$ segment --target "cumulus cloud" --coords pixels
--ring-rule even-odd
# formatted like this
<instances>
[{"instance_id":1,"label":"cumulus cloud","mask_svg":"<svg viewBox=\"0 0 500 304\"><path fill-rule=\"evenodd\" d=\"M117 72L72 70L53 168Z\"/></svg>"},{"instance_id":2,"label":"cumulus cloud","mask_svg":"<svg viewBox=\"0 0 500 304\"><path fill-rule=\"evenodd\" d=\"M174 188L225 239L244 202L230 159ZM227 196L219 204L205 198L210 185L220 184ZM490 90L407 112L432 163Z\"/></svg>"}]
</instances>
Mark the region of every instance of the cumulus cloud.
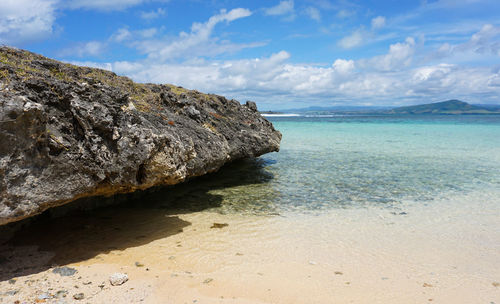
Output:
<instances>
[{"instance_id":1,"label":"cumulus cloud","mask_svg":"<svg viewBox=\"0 0 500 304\"><path fill-rule=\"evenodd\" d=\"M282 102L299 102L305 99L321 101L327 100L341 102L370 102L420 99L425 98L434 101L459 95L469 101L486 101L484 92L498 95L500 93L499 76L493 73L487 68L474 68L445 64L440 64L422 67L409 68L402 70L380 72L359 67L359 61L337 59L329 66L319 66L307 64L296 64L289 62L291 54L281 51L270 56L251 59L216 61L197 60L178 63L128 62L116 62L111 64L112 70L120 74L125 74L137 81L145 82L170 83L243 100L250 98L268 106Z\"/></svg>"},{"instance_id":2,"label":"cumulus cloud","mask_svg":"<svg viewBox=\"0 0 500 304\"><path fill-rule=\"evenodd\" d=\"M272 103L283 101L319 100L378 102L399 99L445 98L459 96L475 101L479 98L485 98L485 92L500 94L499 76L488 68L480 68L462 67L450 64L440 64L416 67L410 65L414 52L415 42L413 38L407 38L404 42L392 44L386 54L360 60L336 59L330 66L290 63L291 54L285 51L278 52L267 57L248 59L215 61L202 59L190 60L178 63L159 63L146 60L142 62L117 62L112 64L113 71L130 76L137 81L145 82L172 83L186 87L242 99L249 98L265 103L272 99Z\"/></svg>"},{"instance_id":3,"label":"cumulus cloud","mask_svg":"<svg viewBox=\"0 0 500 304\"><path fill-rule=\"evenodd\" d=\"M412 61L415 52L415 48L416 44L414 38L408 37L405 41L390 45L388 54L377 56L367 60L361 60L360 63L364 68L369 69L374 69L382 71L389 71L400 70L410 65Z\"/></svg>"},{"instance_id":4,"label":"cumulus cloud","mask_svg":"<svg viewBox=\"0 0 500 304\"><path fill-rule=\"evenodd\" d=\"M337 59L335 61L332 66L334 70L338 72L339 74L343 74L343 75L351 73L355 68L355 65L353 60Z\"/></svg>"},{"instance_id":5,"label":"cumulus cloud","mask_svg":"<svg viewBox=\"0 0 500 304\"><path fill-rule=\"evenodd\" d=\"M2 0L0 3L0 44L20 45L42 39L52 34L55 20L55 1L51 0Z\"/></svg>"},{"instance_id":6,"label":"cumulus cloud","mask_svg":"<svg viewBox=\"0 0 500 304\"><path fill-rule=\"evenodd\" d=\"M496 101L497 97L500 92L500 87L492 87L490 82L492 78L491 71L483 67L469 67L447 64L440 64L436 65L417 68L412 71L413 76L408 81L409 92L415 96L463 96L467 99L478 102L479 101L485 103L489 101Z\"/></svg>"},{"instance_id":7,"label":"cumulus cloud","mask_svg":"<svg viewBox=\"0 0 500 304\"><path fill-rule=\"evenodd\" d=\"M384 27L386 23L386 21L385 17L381 16L380 16L373 18L371 21L371 26L373 30L379 29Z\"/></svg>"},{"instance_id":8,"label":"cumulus cloud","mask_svg":"<svg viewBox=\"0 0 500 304\"><path fill-rule=\"evenodd\" d=\"M278 5L264 9L264 14L267 15L282 15L293 14L294 10L294 1L292 0L285 0L280 2Z\"/></svg>"},{"instance_id":9,"label":"cumulus cloud","mask_svg":"<svg viewBox=\"0 0 500 304\"><path fill-rule=\"evenodd\" d=\"M158 57L150 56L140 61L123 61L106 64L95 64L133 78L140 82L172 83L186 87L224 95L242 100L251 99L258 101L265 107L272 108L281 102L286 103L290 108L290 102L307 100L314 102L328 101L357 103L364 102L374 103L381 102L385 103L409 100L414 102L423 100L436 101L459 97L467 101L485 103L497 100L500 93L500 74L489 66L477 67L440 62L435 64L423 64L416 54L418 47L414 38L410 37L389 46L386 53L371 57L355 60L340 58L334 60L329 64L307 64L293 63L290 52L282 51L258 58L231 60L217 60L209 59L205 56L191 56L175 60L162 60L169 57ZM179 41L195 39L191 36L209 37L194 45L205 45L212 40L210 36L215 25L222 20L227 21L244 14L222 12L203 23L192 25L191 33L179 35ZM480 44L492 45L496 36L491 36L486 41L476 35L472 35L470 40ZM492 29L488 26L479 32L483 38L486 32L491 33ZM447 45L444 49L456 49L458 45ZM137 35L132 31L126 30L123 35Z\"/></svg>"}]
</instances>

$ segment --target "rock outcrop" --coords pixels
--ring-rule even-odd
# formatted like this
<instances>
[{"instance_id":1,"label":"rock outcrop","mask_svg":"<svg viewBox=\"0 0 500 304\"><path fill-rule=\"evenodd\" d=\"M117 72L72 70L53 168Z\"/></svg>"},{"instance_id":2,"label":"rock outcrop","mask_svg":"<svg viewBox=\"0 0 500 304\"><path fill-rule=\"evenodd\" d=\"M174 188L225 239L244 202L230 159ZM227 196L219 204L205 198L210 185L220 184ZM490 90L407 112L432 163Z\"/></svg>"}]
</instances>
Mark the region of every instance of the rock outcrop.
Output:
<instances>
[{"instance_id":1,"label":"rock outcrop","mask_svg":"<svg viewBox=\"0 0 500 304\"><path fill-rule=\"evenodd\" d=\"M217 170L227 162L279 150L281 135L268 121L259 114L253 101L244 105L220 96L192 91L171 85L140 84L105 70L76 66L56 61L26 51L0 46L0 225L37 214L51 207L61 205L82 197L130 192L158 185L170 185Z\"/></svg>"}]
</instances>

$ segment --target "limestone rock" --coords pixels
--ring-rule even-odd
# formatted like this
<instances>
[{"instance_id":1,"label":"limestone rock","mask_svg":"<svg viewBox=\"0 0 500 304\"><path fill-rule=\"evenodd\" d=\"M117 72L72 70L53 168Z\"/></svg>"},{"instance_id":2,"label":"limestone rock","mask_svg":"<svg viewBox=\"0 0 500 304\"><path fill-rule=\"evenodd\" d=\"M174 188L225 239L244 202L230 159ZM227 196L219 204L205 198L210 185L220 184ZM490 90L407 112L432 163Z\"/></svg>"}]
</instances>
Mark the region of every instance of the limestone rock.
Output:
<instances>
[{"instance_id":1,"label":"limestone rock","mask_svg":"<svg viewBox=\"0 0 500 304\"><path fill-rule=\"evenodd\" d=\"M272 125L256 111L256 105L250 101L246 105L220 96L192 91L171 85L139 84L108 71L85 67L79 67L49 59L26 51L0 46L0 225L25 218L42 212L48 208L64 204L82 197L130 192L158 185L172 185L193 177L216 171L227 162L279 150L281 135Z\"/></svg>"},{"instance_id":2,"label":"limestone rock","mask_svg":"<svg viewBox=\"0 0 500 304\"><path fill-rule=\"evenodd\" d=\"M127 279L129 279L127 275L122 273L115 273L111 275L109 279L111 285L114 286L118 286L123 284L129 280Z\"/></svg>"}]
</instances>

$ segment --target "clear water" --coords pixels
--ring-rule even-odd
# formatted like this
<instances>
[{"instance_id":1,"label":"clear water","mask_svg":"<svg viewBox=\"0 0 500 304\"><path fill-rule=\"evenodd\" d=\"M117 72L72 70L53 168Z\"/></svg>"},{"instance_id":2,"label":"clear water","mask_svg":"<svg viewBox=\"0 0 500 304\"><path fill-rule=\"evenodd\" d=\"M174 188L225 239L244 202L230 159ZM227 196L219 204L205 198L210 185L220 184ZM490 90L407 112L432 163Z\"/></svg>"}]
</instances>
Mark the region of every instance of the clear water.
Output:
<instances>
[{"instance_id":1,"label":"clear water","mask_svg":"<svg viewBox=\"0 0 500 304\"><path fill-rule=\"evenodd\" d=\"M385 207L397 207L404 202L424 203L454 195L463 195L475 191L498 191L500 187L500 116L341 116L337 117L274 117L270 119L283 136L280 152L265 155L256 161L249 161L235 164L216 174L221 186L213 190L213 176L205 181L208 193L220 200L215 206L221 212L282 213L291 212L314 212L330 208L352 208L377 205ZM205 183L201 180L197 182L199 187ZM197 194L191 192L195 200Z\"/></svg>"}]
</instances>

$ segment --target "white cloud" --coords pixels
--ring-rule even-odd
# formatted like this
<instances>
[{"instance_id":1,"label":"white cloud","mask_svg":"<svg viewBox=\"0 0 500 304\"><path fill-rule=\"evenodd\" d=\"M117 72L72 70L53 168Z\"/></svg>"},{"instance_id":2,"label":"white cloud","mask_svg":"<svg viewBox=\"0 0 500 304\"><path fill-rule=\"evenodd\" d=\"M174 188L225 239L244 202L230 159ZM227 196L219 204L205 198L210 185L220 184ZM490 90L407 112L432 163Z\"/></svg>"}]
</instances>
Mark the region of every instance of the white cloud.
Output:
<instances>
[{"instance_id":1,"label":"white cloud","mask_svg":"<svg viewBox=\"0 0 500 304\"><path fill-rule=\"evenodd\" d=\"M473 68L447 64L441 64L418 67L408 67L382 72L364 67L362 61L339 59L329 66L319 66L311 64L296 64L288 62L291 56L288 52L282 51L268 57L223 61L191 60L178 63L159 63L151 61L133 62L116 62L112 64L112 70L120 74L125 74L140 82L172 83L201 91L220 94L241 100L252 99L271 107L282 102L299 102L305 100L321 102L326 100L341 102L394 102L404 100L420 100L437 101L458 96L472 102L485 102L495 99L500 93L500 76L492 72L490 68ZM386 56L394 55L394 50L412 44L410 39L391 49ZM364 61L374 60L376 58L368 58Z\"/></svg>"},{"instance_id":2,"label":"white cloud","mask_svg":"<svg viewBox=\"0 0 500 304\"><path fill-rule=\"evenodd\" d=\"M450 64L440 64L433 66L426 66L414 69L412 76L412 81L416 83L422 83L429 82L429 80L441 79L444 75L448 74L453 70L455 66Z\"/></svg>"},{"instance_id":3,"label":"white cloud","mask_svg":"<svg viewBox=\"0 0 500 304\"><path fill-rule=\"evenodd\" d=\"M122 29L118 29L117 32L112 35L111 40L113 40L117 42L120 42L131 39L132 38L132 34L129 30L125 28L120 28Z\"/></svg>"},{"instance_id":4,"label":"white cloud","mask_svg":"<svg viewBox=\"0 0 500 304\"><path fill-rule=\"evenodd\" d=\"M55 1L51 0L0 0L0 44L19 45L45 38L53 33L53 26L55 19Z\"/></svg>"},{"instance_id":5,"label":"white cloud","mask_svg":"<svg viewBox=\"0 0 500 304\"><path fill-rule=\"evenodd\" d=\"M332 65L335 71L336 71L340 74L344 74L343 75L351 73L355 68L355 64L353 60L337 59Z\"/></svg>"},{"instance_id":6,"label":"white cloud","mask_svg":"<svg viewBox=\"0 0 500 304\"><path fill-rule=\"evenodd\" d=\"M95 64L100 67L109 68L119 74L127 75L140 82L172 83L201 91L220 94L242 100L250 99L255 100L268 108L276 108L280 101L290 107L290 103L308 101L316 103L327 101L358 103L376 103L437 101L453 98L459 98L471 102L497 102L500 95L500 73L488 66L478 67L440 62L433 64L421 64L422 55L417 53L421 46L411 37L389 46L386 54L355 60L337 58L330 64L302 64L290 62L291 54L285 51L258 58L233 60L211 60L203 53L196 53L192 49L208 50L211 45L220 48L229 46L221 42L215 43L211 36L214 26L220 22L234 20L247 14L243 12L232 13L224 11L203 23L193 24L191 33L181 33L176 41L166 44L162 41L154 40L143 40L159 43L149 57L140 61L124 61L107 64ZM492 27L485 27L470 39L477 45L493 45L496 38ZM175 43L182 43L175 48L190 55L185 57L159 56L157 51ZM457 45L449 45L442 47L443 52L456 49ZM127 31L135 38L138 31ZM178 58L174 62L168 58ZM143 45L143 41L136 42Z\"/></svg>"},{"instance_id":7,"label":"white cloud","mask_svg":"<svg viewBox=\"0 0 500 304\"><path fill-rule=\"evenodd\" d=\"M85 43L79 52L81 52L78 54L82 56L85 55L96 56L101 54L106 46L102 43L97 41L91 41L86 43Z\"/></svg>"},{"instance_id":8,"label":"white cloud","mask_svg":"<svg viewBox=\"0 0 500 304\"><path fill-rule=\"evenodd\" d=\"M321 16L320 12L317 8L311 7L307 7L304 12L304 13L312 19L319 22L320 20L321 22Z\"/></svg>"},{"instance_id":9,"label":"white cloud","mask_svg":"<svg viewBox=\"0 0 500 304\"><path fill-rule=\"evenodd\" d=\"M496 75L491 75L488 80L488 86L491 87L499 87L500 89L500 74L494 74Z\"/></svg>"},{"instance_id":10,"label":"white cloud","mask_svg":"<svg viewBox=\"0 0 500 304\"><path fill-rule=\"evenodd\" d=\"M373 18L371 21L371 26L373 30L376 30L384 27L386 23L386 21L385 17L381 16L380 16Z\"/></svg>"},{"instance_id":11,"label":"white cloud","mask_svg":"<svg viewBox=\"0 0 500 304\"><path fill-rule=\"evenodd\" d=\"M412 61L415 52L415 48L416 44L414 38L409 37L402 43L398 43L390 45L388 54L383 55L374 57L367 60L360 60L360 64L367 69L374 69L382 71L391 71L400 70L410 65Z\"/></svg>"},{"instance_id":12,"label":"white cloud","mask_svg":"<svg viewBox=\"0 0 500 304\"><path fill-rule=\"evenodd\" d=\"M355 11L348 10L344 9L342 9L338 11L336 15L337 15L338 18L342 18L342 19L350 17L354 15L355 15Z\"/></svg>"},{"instance_id":13,"label":"white cloud","mask_svg":"<svg viewBox=\"0 0 500 304\"><path fill-rule=\"evenodd\" d=\"M310 64L294 64L289 62L291 55L284 51L263 58L218 61L190 60L179 63L159 63L151 61L135 62L118 62L113 64L113 71L131 76L135 80L143 82L172 83L186 87L242 99L252 99L263 102L273 99L273 103L282 101L323 100L376 102L380 100L407 100L427 98L432 101L459 96L469 101L485 101L485 92L498 95L500 91L499 83L500 77L488 68L471 68L448 64L441 64L418 67L410 67L416 42L411 38L407 38L404 42L396 43L390 46L387 54L359 60L336 59L330 66L321 66Z\"/></svg>"},{"instance_id":14,"label":"white cloud","mask_svg":"<svg viewBox=\"0 0 500 304\"><path fill-rule=\"evenodd\" d=\"M362 30L360 29L355 31L350 35L342 38L338 43L339 46L345 49L351 49L357 47L361 45L365 42L366 36L367 34Z\"/></svg>"},{"instance_id":15,"label":"white cloud","mask_svg":"<svg viewBox=\"0 0 500 304\"><path fill-rule=\"evenodd\" d=\"M294 1L292 0L285 0L280 2L278 5L264 9L264 14L269 15L282 15L293 14L294 10Z\"/></svg>"},{"instance_id":16,"label":"white cloud","mask_svg":"<svg viewBox=\"0 0 500 304\"><path fill-rule=\"evenodd\" d=\"M141 30L137 30L131 31L126 28L121 28L116 31L110 38L109 40L111 41L118 42L122 42L135 40L136 41L140 39L149 39L159 34L159 30L160 29L152 27L154 28L148 28ZM141 42L136 42L139 43Z\"/></svg>"},{"instance_id":17,"label":"white cloud","mask_svg":"<svg viewBox=\"0 0 500 304\"><path fill-rule=\"evenodd\" d=\"M109 10L119 10L134 6L146 2L154 1L157 2L168 2L168 0L70 0L66 1L60 0L0 0L0 43L10 45L19 46L30 42L42 40L53 34L56 15L56 10L61 9L86 9ZM149 12L143 12L142 17L152 19L165 14L165 10L160 8L155 11ZM95 45L90 44L86 51L90 53L96 53L92 49Z\"/></svg>"},{"instance_id":18,"label":"white cloud","mask_svg":"<svg viewBox=\"0 0 500 304\"><path fill-rule=\"evenodd\" d=\"M194 23L192 24L190 33L182 32L176 38L135 41L134 46L150 58L163 61L172 59L202 56L213 56L221 54L234 52L245 48L259 46L263 43L234 44L228 41L221 41L217 38L211 37L216 25L222 22L231 22L238 19L247 17L252 14L250 10L242 8L237 8L230 11L221 10L219 14L210 17L208 21L204 23ZM145 37L143 32L143 39Z\"/></svg>"},{"instance_id":19,"label":"white cloud","mask_svg":"<svg viewBox=\"0 0 500 304\"><path fill-rule=\"evenodd\" d=\"M437 60L441 60L445 59L450 61L459 62L468 62L476 60L484 60L488 58L495 60L500 54L500 26L496 26L489 24L485 24L480 30L473 34L469 40L463 43L456 44L454 45L447 42L440 45L438 49L428 55L426 59L430 61Z\"/></svg>"},{"instance_id":20,"label":"white cloud","mask_svg":"<svg viewBox=\"0 0 500 304\"><path fill-rule=\"evenodd\" d=\"M379 16L371 19L371 30L367 30L362 26L355 30L349 35L344 37L337 42L338 46L345 49L350 49L361 46L363 45L377 40L376 37L376 31L380 29L385 26L386 20L384 16Z\"/></svg>"},{"instance_id":21,"label":"white cloud","mask_svg":"<svg viewBox=\"0 0 500 304\"><path fill-rule=\"evenodd\" d=\"M417 68L411 71L412 78L408 80L412 95L421 96L445 95L450 96L473 96L471 98L482 98L489 92L496 96L500 92L500 88L490 88L491 72L484 68L461 67L456 65L446 64L440 64L436 65ZM486 100L479 100L483 102Z\"/></svg>"},{"instance_id":22,"label":"white cloud","mask_svg":"<svg viewBox=\"0 0 500 304\"><path fill-rule=\"evenodd\" d=\"M487 24L482 27L480 31L474 34L468 42L461 45L456 48L459 50L472 50L476 53L481 54L491 54L500 56L500 41L497 40L500 38L500 26L496 26L489 24Z\"/></svg>"},{"instance_id":23,"label":"white cloud","mask_svg":"<svg viewBox=\"0 0 500 304\"><path fill-rule=\"evenodd\" d=\"M140 16L141 16L142 19L151 20L158 18L165 15L166 14L166 10L162 8L158 8L158 9L152 11L146 12L141 12Z\"/></svg>"},{"instance_id":24,"label":"white cloud","mask_svg":"<svg viewBox=\"0 0 500 304\"><path fill-rule=\"evenodd\" d=\"M81 57L90 56L95 57L100 55L104 52L107 47L106 43L101 42L97 41L89 41L89 42L77 44L78 45L61 50L59 55L63 57Z\"/></svg>"},{"instance_id":25,"label":"white cloud","mask_svg":"<svg viewBox=\"0 0 500 304\"><path fill-rule=\"evenodd\" d=\"M158 29L156 28L146 28L148 29L139 30L134 32L141 38L145 38L146 39L151 38L157 35L158 33Z\"/></svg>"}]
</instances>

